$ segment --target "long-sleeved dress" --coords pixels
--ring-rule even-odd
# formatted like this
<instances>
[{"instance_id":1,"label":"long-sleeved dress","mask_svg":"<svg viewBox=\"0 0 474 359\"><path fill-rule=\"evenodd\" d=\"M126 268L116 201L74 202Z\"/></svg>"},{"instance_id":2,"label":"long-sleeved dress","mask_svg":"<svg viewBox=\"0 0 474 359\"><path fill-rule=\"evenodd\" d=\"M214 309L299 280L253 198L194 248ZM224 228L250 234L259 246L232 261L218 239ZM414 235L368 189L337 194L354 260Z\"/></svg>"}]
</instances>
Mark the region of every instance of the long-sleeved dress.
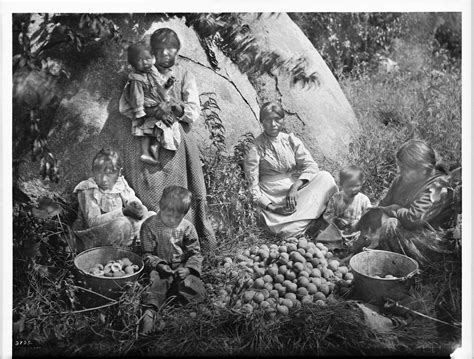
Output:
<instances>
[{"instance_id":1,"label":"long-sleeved dress","mask_svg":"<svg viewBox=\"0 0 474 359\"><path fill-rule=\"evenodd\" d=\"M399 177L395 178L386 195L380 202L379 206L400 205L395 214L397 225L394 232L387 231L387 221L382 222L382 233L378 247L384 249L408 255L422 263L426 262L434 253L442 253L447 252L446 242L441 239L437 231L446 227L446 223L450 220L453 214L453 192L447 176L438 173L428 178L423 179L416 183L404 184Z\"/></svg>"},{"instance_id":2,"label":"long-sleeved dress","mask_svg":"<svg viewBox=\"0 0 474 359\"><path fill-rule=\"evenodd\" d=\"M157 212L159 208L159 202L164 188L173 185L185 187L192 192L193 198L192 205L185 218L195 225L200 240L201 248L211 253L216 243L214 232L207 217L206 200L206 191L198 147L191 132L191 126L200 116L200 104L198 90L194 76L184 68L178 61L163 77L165 81L171 76L175 76L175 82L170 91L170 96L184 103L184 114L179 120L179 127L181 135L181 143L177 151L170 151L163 149L159 151L160 161L159 166L151 166L137 160L141 153L140 143L136 137L130 136L124 144L123 153L125 175L146 207Z\"/></svg>"},{"instance_id":3,"label":"long-sleeved dress","mask_svg":"<svg viewBox=\"0 0 474 359\"><path fill-rule=\"evenodd\" d=\"M150 304L158 308L162 305L166 298L172 294L176 294L188 301L198 299L204 295L205 291L204 287L200 279L202 267L202 257L198 237L195 229L191 222L185 219L175 228L169 228L163 223L159 214L149 218L143 223L140 234L142 250L144 254L144 259L145 265L150 272L151 287L144 297L143 304ZM161 273L157 265L167 265L173 270L182 267L188 268L190 272L189 276L183 280L179 280L174 276L168 273Z\"/></svg>"},{"instance_id":4,"label":"long-sleeved dress","mask_svg":"<svg viewBox=\"0 0 474 359\"><path fill-rule=\"evenodd\" d=\"M173 151L177 149L181 141L181 136L178 121L169 126L165 125L162 121L152 116L147 116L157 106L162 102L166 100L166 96L169 91L164 89L166 81L165 76L164 78L154 66L149 73L140 73L135 71L129 72L128 79L119 102L119 111L124 115L132 119L132 134L135 136L152 136L154 133L154 127L159 128L162 132L160 142L162 147ZM140 126L138 118L146 116L144 123Z\"/></svg>"},{"instance_id":5,"label":"long-sleeved dress","mask_svg":"<svg viewBox=\"0 0 474 359\"><path fill-rule=\"evenodd\" d=\"M312 220L319 217L325 209L329 199L337 190L335 180L328 172L319 170L318 166L300 139L292 134L280 133L274 138L263 133L257 137L247 153L244 163L244 168L250 184L254 201L262 208L261 212L266 225L271 232L286 236L297 235L304 232ZM296 210L293 214L287 216L274 213L265 209L268 204L284 205L287 194L291 186L298 179L309 181L303 187L298 190L296 199L297 203Z\"/></svg>"},{"instance_id":6,"label":"long-sleeved dress","mask_svg":"<svg viewBox=\"0 0 474 359\"><path fill-rule=\"evenodd\" d=\"M131 245L134 237L139 235L141 225L148 216L155 214L155 212L147 212L144 218L140 220L133 219L124 215L122 210L128 203L136 201L141 204L141 202L136 196L134 191L128 184L124 177L120 176L111 190L106 191L102 190L92 178L82 181L75 187L74 191L77 195L79 206L78 217L71 228L82 243L78 249L81 250L103 245L114 245L127 246Z\"/></svg>"}]
</instances>

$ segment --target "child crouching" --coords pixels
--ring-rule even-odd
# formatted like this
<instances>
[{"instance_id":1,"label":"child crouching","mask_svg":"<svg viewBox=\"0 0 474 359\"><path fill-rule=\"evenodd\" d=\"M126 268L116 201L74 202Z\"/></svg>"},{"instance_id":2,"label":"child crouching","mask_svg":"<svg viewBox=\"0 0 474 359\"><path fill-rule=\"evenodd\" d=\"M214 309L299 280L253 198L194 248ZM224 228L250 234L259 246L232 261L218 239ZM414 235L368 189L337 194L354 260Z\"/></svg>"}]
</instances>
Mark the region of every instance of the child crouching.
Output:
<instances>
[{"instance_id":1,"label":"child crouching","mask_svg":"<svg viewBox=\"0 0 474 359\"><path fill-rule=\"evenodd\" d=\"M206 292L200 278L202 263L202 257L197 233L193 224L184 218L191 205L191 192L183 187L171 186L164 189L160 203L160 210L158 214L147 219L141 227L140 236L145 266L150 272L151 287L144 296L143 303L147 308L143 317L140 330L141 334L149 334L153 329L154 323L159 318L158 311L166 299L174 295L179 301L188 302L202 299ZM165 324L160 319L160 325Z\"/></svg>"},{"instance_id":2,"label":"child crouching","mask_svg":"<svg viewBox=\"0 0 474 359\"><path fill-rule=\"evenodd\" d=\"M362 169L356 166L349 166L342 169L339 174L339 179L342 190L334 194L329 201L323 218L329 223L333 223L341 230L347 233L352 233L356 228L358 222L363 214L371 205L369 198L360 192L363 184L363 176Z\"/></svg>"}]
</instances>

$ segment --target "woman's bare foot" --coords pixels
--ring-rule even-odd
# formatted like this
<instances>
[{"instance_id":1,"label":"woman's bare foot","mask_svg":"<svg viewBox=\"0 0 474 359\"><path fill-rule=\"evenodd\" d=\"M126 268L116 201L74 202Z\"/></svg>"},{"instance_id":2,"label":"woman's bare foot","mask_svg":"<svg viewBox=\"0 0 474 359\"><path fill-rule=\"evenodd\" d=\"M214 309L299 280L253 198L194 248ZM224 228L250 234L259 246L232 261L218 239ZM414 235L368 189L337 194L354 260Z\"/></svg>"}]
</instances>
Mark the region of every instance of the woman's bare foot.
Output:
<instances>
[{"instance_id":1,"label":"woman's bare foot","mask_svg":"<svg viewBox=\"0 0 474 359\"><path fill-rule=\"evenodd\" d=\"M148 164L153 165L157 165L160 163L152 157L148 155L143 154L140 156L140 160Z\"/></svg>"}]
</instances>

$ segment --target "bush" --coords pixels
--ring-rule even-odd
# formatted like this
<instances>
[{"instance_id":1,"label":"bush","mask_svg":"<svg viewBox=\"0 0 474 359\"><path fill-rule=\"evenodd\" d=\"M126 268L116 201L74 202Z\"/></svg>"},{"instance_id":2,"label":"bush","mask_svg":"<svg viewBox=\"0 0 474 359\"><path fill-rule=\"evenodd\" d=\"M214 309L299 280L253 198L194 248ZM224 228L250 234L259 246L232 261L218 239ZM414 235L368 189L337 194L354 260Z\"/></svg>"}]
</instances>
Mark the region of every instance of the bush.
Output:
<instances>
[{"instance_id":1,"label":"bush","mask_svg":"<svg viewBox=\"0 0 474 359\"><path fill-rule=\"evenodd\" d=\"M344 74L359 74L375 66L378 59L377 54L386 55L390 52L392 41L401 35L405 24L405 17L400 13L291 13L290 16L298 25L319 52L335 76L339 78Z\"/></svg>"},{"instance_id":2,"label":"bush","mask_svg":"<svg viewBox=\"0 0 474 359\"><path fill-rule=\"evenodd\" d=\"M243 172L242 163L249 144L254 140L251 133L244 134L235 146L233 155L228 153L225 140L225 129L219 116L220 109L214 98L212 93L202 93L201 98L201 104L206 126L209 130L211 143L207 148L202 149L202 157L204 177L207 191L207 200L210 216L217 234L221 234L223 238L233 238L240 233L256 229L256 221L255 210L249 190L248 183Z\"/></svg>"}]
</instances>

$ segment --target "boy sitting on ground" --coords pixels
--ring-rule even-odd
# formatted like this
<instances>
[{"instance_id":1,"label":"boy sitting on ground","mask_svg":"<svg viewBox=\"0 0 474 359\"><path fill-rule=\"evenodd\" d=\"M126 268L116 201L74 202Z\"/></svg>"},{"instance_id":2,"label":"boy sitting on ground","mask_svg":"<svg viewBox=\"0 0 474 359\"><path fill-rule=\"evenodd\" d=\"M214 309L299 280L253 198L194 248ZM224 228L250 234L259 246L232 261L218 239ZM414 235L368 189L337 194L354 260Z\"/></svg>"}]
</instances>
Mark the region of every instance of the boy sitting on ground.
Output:
<instances>
[{"instance_id":1,"label":"boy sitting on ground","mask_svg":"<svg viewBox=\"0 0 474 359\"><path fill-rule=\"evenodd\" d=\"M152 332L156 321L158 321L160 329L165 326L158 313L166 298L174 296L183 302L187 302L200 300L205 295L205 290L200 278L202 263L202 257L197 233L193 224L184 218L191 205L191 192L183 187L171 186L164 189L160 202L160 210L158 214L147 219L142 225L140 235L145 265L147 269L151 271L150 275L151 287L142 300L146 308L140 327L140 333L147 334Z\"/></svg>"}]
</instances>

